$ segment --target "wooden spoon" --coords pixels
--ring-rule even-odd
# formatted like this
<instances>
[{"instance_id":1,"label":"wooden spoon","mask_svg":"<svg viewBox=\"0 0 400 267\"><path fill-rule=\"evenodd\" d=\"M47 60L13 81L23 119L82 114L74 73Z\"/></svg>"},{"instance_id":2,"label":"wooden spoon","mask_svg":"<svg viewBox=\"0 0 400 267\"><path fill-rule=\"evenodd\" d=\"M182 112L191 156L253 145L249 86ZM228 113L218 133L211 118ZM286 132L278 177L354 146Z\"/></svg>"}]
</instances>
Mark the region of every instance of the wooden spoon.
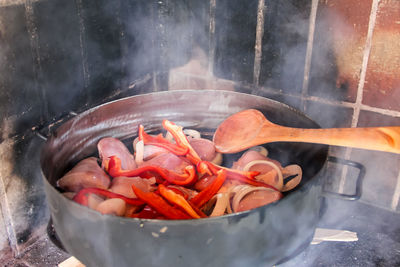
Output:
<instances>
[{"instance_id":1,"label":"wooden spoon","mask_svg":"<svg viewBox=\"0 0 400 267\"><path fill-rule=\"evenodd\" d=\"M213 138L217 151L224 153L235 153L260 144L285 141L290 142L302 142L351 147L374 150L396 153L400 153L400 127L379 127L357 128L340 128L318 129L307 129L286 127L275 124L267 120L260 111L253 109L249 109L237 113L229 117L223 122L219 126L215 133Z\"/></svg>"}]
</instances>

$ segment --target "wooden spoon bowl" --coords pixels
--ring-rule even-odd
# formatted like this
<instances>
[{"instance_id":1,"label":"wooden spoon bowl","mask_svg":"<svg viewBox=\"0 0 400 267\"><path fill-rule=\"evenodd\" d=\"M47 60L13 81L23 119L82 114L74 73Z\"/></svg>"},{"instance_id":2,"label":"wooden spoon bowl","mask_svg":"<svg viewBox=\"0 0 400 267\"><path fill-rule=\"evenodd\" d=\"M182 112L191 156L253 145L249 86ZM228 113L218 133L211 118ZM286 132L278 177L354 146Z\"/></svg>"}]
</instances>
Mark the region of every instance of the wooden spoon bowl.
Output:
<instances>
[{"instance_id":1,"label":"wooden spoon bowl","mask_svg":"<svg viewBox=\"0 0 400 267\"><path fill-rule=\"evenodd\" d=\"M382 151L396 153L400 153L400 127L396 126L388 127L349 128L310 129L294 128L277 125L267 120L263 114L257 110L253 109L249 109L234 114L221 123L217 129L213 138L217 151L224 153L235 153L257 145L273 142L302 142L341 146Z\"/></svg>"}]
</instances>

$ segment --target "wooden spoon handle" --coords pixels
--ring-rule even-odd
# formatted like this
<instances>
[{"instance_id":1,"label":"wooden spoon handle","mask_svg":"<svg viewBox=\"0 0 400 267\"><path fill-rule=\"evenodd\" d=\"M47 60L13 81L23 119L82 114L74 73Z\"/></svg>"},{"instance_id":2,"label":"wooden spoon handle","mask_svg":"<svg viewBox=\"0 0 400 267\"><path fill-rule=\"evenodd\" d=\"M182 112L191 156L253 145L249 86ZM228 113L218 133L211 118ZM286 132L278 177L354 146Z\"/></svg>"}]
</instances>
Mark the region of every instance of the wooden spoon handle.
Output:
<instances>
[{"instance_id":1,"label":"wooden spoon handle","mask_svg":"<svg viewBox=\"0 0 400 267\"><path fill-rule=\"evenodd\" d=\"M276 127L275 126L272 132L269 124L265 126L268 127L268 137L265 130L266 136L259 138L263 138L271 140L276 136L276 141L306 142L349 147L365 149L382 151L396 153L400 153L400 127L395 126L391 127L380 127L358 128L345 128L311 129L305 129L285 127L280 126Z\"/></svg>"}]
</instances>

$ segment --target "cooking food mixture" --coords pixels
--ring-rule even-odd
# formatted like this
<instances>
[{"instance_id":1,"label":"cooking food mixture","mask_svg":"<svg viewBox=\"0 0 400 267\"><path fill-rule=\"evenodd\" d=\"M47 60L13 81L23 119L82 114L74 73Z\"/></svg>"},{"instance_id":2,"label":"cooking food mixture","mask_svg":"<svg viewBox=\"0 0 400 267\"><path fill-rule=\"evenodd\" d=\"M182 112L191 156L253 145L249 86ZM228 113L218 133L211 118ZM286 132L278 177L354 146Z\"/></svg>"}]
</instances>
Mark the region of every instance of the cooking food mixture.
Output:
<instances>
[{"instance_id":1,"label":"cooking food mixture","mask_svg":"<svg viewBox=\"0 0 400 267\"><path fill-rule=\"evenodd\" d=\"M267 150L262 147L255 147L245 152L230 168L221 166L223 156L216 151L212 141L202 138L199 132L183 128L165 119L162 127L168 132L165 136L161 134L154 136L146 133L143 126L139 127L138 136L133 143L134 155L120 140L110 137L101 139L97 146L100 159L92 157L82 160L58 181L58 187L65 191L64 195L80 204L84 205L101 213L127 217L153 219L194 219L218 216L252 209L275 202L283 197L282 192L291 190L301 182L302 171L299 165L289 165L283 168L280 163L269 158Z\"/></svg>"}]
</instances>

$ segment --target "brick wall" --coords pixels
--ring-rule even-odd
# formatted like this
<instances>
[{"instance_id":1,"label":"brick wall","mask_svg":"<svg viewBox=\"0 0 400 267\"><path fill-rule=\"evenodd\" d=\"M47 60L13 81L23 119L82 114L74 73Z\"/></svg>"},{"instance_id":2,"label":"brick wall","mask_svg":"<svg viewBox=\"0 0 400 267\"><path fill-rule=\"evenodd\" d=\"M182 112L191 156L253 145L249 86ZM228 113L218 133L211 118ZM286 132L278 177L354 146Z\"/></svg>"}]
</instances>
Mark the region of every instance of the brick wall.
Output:
<instances>
[{"instance_id":1,"label":"brick wall","mask_svg":"<svg viewBox=\"0 0 400 267\"><path fill-rule=\"evenodd\" d=\"M238 20L237 5L226 6L223 1L215 1L214 11L215 33L209 34L217 41L209 47L218 54L211 62L207 61L210 57L205 53L201 59L193 57L190 64L174 69L170 73L170 89L196 88L200 89L205 88L235 90L266 96L288 104L303 111L323 127L350 127L393 126L400 125L400 39L400 1L385 0L381 1L374 0L266 1L249 1L244 16L249 16L249 20ZM343 158L357 161L365 165L367 169L361 201L392 211L399 211L400 181L400 158L397 154L333 147L331 153ZM336 177L330 177L328 188L336 192L352 193L355 185L355 174L346 167L335 166ZM202 75L198 75L198 66L202 66ZM255 38L250 43L249 36Z\"/></svg>"}]
</instances>

